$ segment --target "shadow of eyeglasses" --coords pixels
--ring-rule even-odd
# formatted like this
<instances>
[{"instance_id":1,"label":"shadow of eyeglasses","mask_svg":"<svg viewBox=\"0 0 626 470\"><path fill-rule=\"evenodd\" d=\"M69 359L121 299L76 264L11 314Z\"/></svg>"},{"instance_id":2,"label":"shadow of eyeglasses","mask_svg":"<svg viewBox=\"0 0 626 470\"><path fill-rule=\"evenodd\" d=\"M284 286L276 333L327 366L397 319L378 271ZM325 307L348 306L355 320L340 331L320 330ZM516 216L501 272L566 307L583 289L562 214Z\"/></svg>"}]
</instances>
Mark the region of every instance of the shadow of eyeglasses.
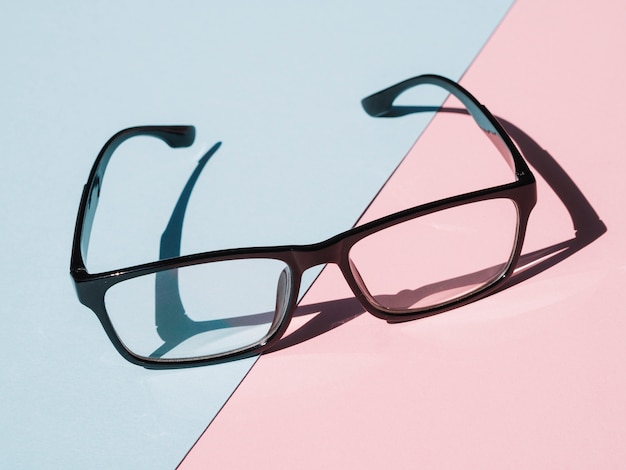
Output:
<instances>
[{"instance_id":1,"label":"shadow of eyeglasses","mask_svg":"<svg viewBox=\"0 0 626 470\"><path fill-rule=\"evenodd\" d=\"M574 227L574 237L522 255L514 274L498 289L492 295L512 287L537 275L570 257L596 240L607 231L607 227L576 184L550 153L545 150L530 136L514 124L498 116L499 121L509 135L515 142L526 160L547 183L561 201L568 212ZM276 351L304 342L325 333L363 314L365 310L354 297L303 306L294 311L294 316L307 315L318 312L316 316L287 336L283 337L275 346L265 353ZM394 106L387 117L398 117L418 112L431 111L460 114L468 114L464 108L414 107L406 106ZM442 282L455 282L455 279Z\"/></svg>"},{"instance_id":2,"label":"shadow of eyeglasses","mask_svg":"<svg viewBox=\"0 0 626 470\"><path fill-rule=\"evenodd\" d=\"M521 256L514 274L495 293L504 290L528 279L563 261L594 241L607 231L606 226L575 183L553 157L525 132L507 120L497 118L515 142L526 160L544 179L562 202L569 214L574 226L574 237ZM221 328L271 323L274 312L267 312L226 320L194 321L187 316L179 294L177 274L157 273L155 284L155 318L158 334L165 343L152 353L150 357L161 357L184 341L200 333ZM303 342L325 333L367 312L355 297L346 298L298 306L293 317L317 314L304 324L283 338L267 352L277 351ZM209 159L221 147L219 141L201 158L181 193L166 229L161 237L160 260L180 256L182 226L188 201L197 180ZM398 298L407 305L413 305L417 300L443 288L458 287L470 285L486 274L480 271L415 289L403 291ZM425 111L461 114L469 114L464 108L420 106L393 106L385 117L397 117ZM500 270L502 266L493 266L484 271Z\"/></svg>"}]
</instances>

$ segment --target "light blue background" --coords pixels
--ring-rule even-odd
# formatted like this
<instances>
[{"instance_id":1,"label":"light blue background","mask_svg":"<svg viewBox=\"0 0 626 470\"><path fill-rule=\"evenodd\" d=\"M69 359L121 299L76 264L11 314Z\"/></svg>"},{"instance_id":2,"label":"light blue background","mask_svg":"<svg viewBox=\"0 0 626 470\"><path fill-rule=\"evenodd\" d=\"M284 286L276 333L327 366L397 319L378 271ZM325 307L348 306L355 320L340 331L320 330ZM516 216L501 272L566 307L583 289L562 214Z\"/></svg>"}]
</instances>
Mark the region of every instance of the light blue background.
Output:
<instances>
[{"instance_id":1,"label":"light blue background","mask_svg":"<svg viewBox=\"0 0 626 470\"><path fill-rule=\"evenodd\" d=\"M96 154L109 136L125 127L143 124L195 124L199 130L195 146L181 152L180 165L131 168L133 183L111 181L111 191L133 195L144 180L163 181L163 208L120 214L121 224L136 222L129 235L101 224L94 246L96 262L118 266L133 256L150 257L155 244L140 242L140 233L150 233L157 241L177 194L201 152L220 139L224 144L198 183L188 211L189 227L183 250L189 252L229 246L316 242L351 226L404 155L425 122L418 119L374 120L360 110L360 98L399 81L423 73L439 73L455 79L460 77L509 8L511 0L457 1L424 1L388 2L257 2L117 2L12 2L0 15L2 77L0 95L0 211L2 230L0 297L2 359L0 466L7 468L174 468L250 369L254 360L181 371L149 371L125 362L113 348L93 314L77 302L68 272L71 241L80 193Z\"/></svg>"}]
</instances>

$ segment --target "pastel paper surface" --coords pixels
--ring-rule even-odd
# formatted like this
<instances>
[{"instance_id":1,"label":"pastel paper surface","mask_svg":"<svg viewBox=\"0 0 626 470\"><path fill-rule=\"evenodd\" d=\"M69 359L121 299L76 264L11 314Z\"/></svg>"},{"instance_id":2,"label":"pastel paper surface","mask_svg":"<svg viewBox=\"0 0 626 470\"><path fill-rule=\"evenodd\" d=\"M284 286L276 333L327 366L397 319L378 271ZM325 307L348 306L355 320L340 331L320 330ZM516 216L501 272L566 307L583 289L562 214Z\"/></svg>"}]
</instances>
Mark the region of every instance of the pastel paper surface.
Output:
<instances>
[{"instance_id":1,"label":"pastel paper surface","mask_svg":"<svg viewBox=\"0 0 626 470\"><path fill-rule=\"evenodd\" d=\"M461 82L500 118L535 169L538 180L539 201L530 221L524 252L528 256L514 286L478 302L447 313L406 324L388 325L362 312L335 268L325 269L304 300L303 316L286 348L262 357L181 465L182 469L212 467L240 468L622 468L626 457L623 437L626 432L626 320L622 292L626 283L626 229L622 175L626 169L622 152L625 65L620 55L626 45L623 23L626 13L624 2L610 1L588 4L519 0ZM420 140L379 196L381 207L405 195L406 184L432 163L423 153ZM422 139L433 139L446 130L428 127ZM420 191L437 190L440 181L435 179Z\"/></svg>"}]
</instances>

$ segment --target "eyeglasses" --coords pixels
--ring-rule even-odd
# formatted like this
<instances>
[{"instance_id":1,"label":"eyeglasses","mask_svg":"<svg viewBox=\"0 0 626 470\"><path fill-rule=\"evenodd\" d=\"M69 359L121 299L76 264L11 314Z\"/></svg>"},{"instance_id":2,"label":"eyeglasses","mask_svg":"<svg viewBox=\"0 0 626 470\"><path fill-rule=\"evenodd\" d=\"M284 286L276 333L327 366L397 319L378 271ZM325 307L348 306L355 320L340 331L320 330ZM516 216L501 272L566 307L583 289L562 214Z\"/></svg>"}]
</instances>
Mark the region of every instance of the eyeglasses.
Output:
<instances>
[{"instance_id":1,"label":"eyeglasses","mask_svg":"<svg viewBox=\"0 0 626 470\"><path fill-rule=\"evenodd\" d=\"M287 329L297 304L302 275L307 269L322 264L334 263L339 267L355 296L368 312L391 323L411 320L442 312L477 300L498 290L513 273L519 258L530 213L536 202L535 178L511 139L491 113L460 85L438 75L422 75L407 80L365 98L361 103L368 114L375 117L391 117L403 114L400 107L394 106L394 100L408 89L424 84L439 87L456 97L465 108L454 110L469 115L499 151L513 173L512 182L412 207L357 226L322 242L314 244L230 249L180 256L181 227L187 200L199 173L220 144L215 145L200 161L181 196L161 240L160 259L154 262L98 273L89 273L85 266L92 226L106 167L119 144L135 136L152 136L175 148L189 147L196 137L193 126L147 126L125 129L114 135L100 151L84 188L78 212L72 249L70 270L79 300L96 314L111 341L121 355L131 362L149 368L172 368L212 364L260 354L275 345ZM411 108L411 113L434 109L425 106Z\"/></svg>"}]
</instances>

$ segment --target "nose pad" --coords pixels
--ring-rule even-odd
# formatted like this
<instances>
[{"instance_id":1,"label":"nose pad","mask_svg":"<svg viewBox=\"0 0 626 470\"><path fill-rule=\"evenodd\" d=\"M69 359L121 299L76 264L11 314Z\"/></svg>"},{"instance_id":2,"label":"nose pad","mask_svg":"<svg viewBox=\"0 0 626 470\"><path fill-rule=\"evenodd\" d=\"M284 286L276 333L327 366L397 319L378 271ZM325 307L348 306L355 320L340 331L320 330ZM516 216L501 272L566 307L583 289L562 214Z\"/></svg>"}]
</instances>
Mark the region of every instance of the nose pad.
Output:
<instances>
[{"instance_id":1,"label":"nose pad","mask_svg":"<svg viewBox=\"0 0 626 470\"><path fill-rule=\"evenodd\" d=\"M352 276L353 276L358 286L365 294L369 294L369 293L361 276L360 273L354 264L351 259L348 259L349 264Z\"/></svg>"},{"instance_id":2,"label":"nose pad","mask_svg":"<svg viewBox=\"0 0 626 470\"><path fill-rule=\"evenodd\" d=\"M287 266L280 274L277 286L276 299L276 318L275 323L278 322L280 323L285 316L291 294L290 272Z\"/></svg>"},{"instance_id":3,"label":"nose pad","mask_svg":"<svg viewBox=\"0 0 626 470\"><path fill-rule=\"evenodd\" d=\"M367 288L358 270L351 259L348 259L349 264L351 273L356 283L358 288L362 294L368 302L374 305L378 305L377 301L376 301Z\"/></svg>"}]
</instances>

